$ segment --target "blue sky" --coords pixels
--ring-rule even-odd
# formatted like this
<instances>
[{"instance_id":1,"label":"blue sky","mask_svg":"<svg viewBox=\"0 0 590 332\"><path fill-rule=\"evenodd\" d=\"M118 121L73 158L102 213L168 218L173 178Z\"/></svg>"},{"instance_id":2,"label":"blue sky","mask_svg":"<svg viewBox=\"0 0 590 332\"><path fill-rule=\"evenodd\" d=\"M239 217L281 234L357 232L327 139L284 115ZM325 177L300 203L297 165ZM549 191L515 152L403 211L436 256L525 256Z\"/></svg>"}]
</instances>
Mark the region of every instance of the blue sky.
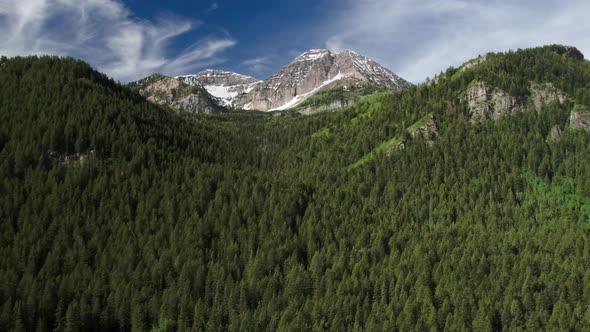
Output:
<instances>
[{"instance_id":1,"label":"blue sky","mask_svg":"<svg viewBox=\"0 0 590 332\"><path fill-rule=\"evenodd\" d=\"M180 48L204 36L216 38L229 38L235 41L236 45L227 49L219 56L227 61L218 67L264 78L273 74L276 70L307 49L325 47L325 43L315 35L314 28L321 22L329 18L334 1L324 0L274 1L270 0L256 1L223 0L213 1L202 0L198 1L184 1L176 0L163 2L153 1L128 0L124 3L139 17L156 20L163 15L169 14L189 17L201 23L198 28L177 38L173 45Z\"/></svg>"},{"instance_id":2,"label":"blue sky","mask_svg":"<svg viewBox=\"0 0 590 332\"><path fill-rule=\"evenodd\" d=\"M590 54L590 21L586 17L590 10L590 0L576 0L357 0L242 1L234 0L158 1L136 0L0 0L0 54L9 56L35 54L56 54L81 58L114 78L125 82L141 78L156 72L172 75L189 74L208 68L226 69L265 79L304 51L313 48L327 48L335 52L347 48L371 57L412 82L419 83L452 65L457 66L469 59L489 51L500 51L556 43L575 45L586 54Z\"/></svg>"}]
</instances>

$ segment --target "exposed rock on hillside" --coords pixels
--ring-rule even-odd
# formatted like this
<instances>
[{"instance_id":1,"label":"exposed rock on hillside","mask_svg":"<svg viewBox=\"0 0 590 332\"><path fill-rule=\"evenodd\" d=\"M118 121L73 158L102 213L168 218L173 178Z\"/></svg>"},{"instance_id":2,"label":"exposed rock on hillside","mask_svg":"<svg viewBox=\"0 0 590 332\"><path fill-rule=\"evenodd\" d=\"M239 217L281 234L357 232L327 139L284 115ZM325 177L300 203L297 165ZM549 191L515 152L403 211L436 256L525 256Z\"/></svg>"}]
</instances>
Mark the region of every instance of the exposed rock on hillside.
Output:
<instances>
[{"instance_id":1,"label":"exposed rock on hillside","mask_svg":"<svg viewBox=\"0 0 590 332\"><path fill-rule=\"evenodd\" d=\"M340 101L342 100L338 100L330 103L317 106L310 106L303 108L297 111L301 114L308 115L309 115L321 112L337 109L347 107L353 104L353 100L348 100Z\"/></svg>"},{"instance_id":2,"label":"exposed rock on hillside","mask_svg":"<svg viewBox=\"0 0 590 332\"><path fill-rule=\"evenodd\" d=\"M486 61L487 60L487 56L479 56L479 57L465 63L460 69L461 72L464 72Z\"/></svg>"},{"instance_id":3,"label":"exposed rock on hillside","mask_svg":"<svg viewBox=\"0 0 590 332\"><path fill-rule=\"evenodd\" d=\"M498 88L493 88L483 82L475 82L467 89L465 94L469 109L469 114L472 122L478 122L488 119L496 120L502 116L522 110L528 105L533 106L539 113L543 106L555 102L564 103L567 99L567 95L558 89L551 83L542 83L544 84L531 83L530 90L530 99L522 99L510 95Z\"/></svg>"},{"instance_id":4,"label":"exposed rock on hillside","mask_svg":"<svg viewBox=\"0 0 590 332\"><path fill-rule=\"evenodd\" d=\"M518 99L497 88L492 88L483 82L476 82L469 87L466 92L466 97L468 104L470 117L472 122L479 122L488 119L497 119L501 116L513 113L522 106Z\"/></svg>"},{"instance_id":5,"label":"exposed rock on hillside","mask_svg":"<svg viewBox=\"0 0 590 332\"><path fill-rule=\"evenodd\" d=\"M430 144L432 144L439 134L438 127L436 123L432 114L428 114L427 116L422 119L415 125L408 129L411 138L413 139L420 138L424 140Z\"/></svg>"},{"instance_id":6,"label":"exposed rock on hillside","mask_svg":"<svg viewBox=\"0 0 590 332\"><path fill-rule=\"evenodd\" d=\"M95 150L90 150L90 151L83 153L65 154L54 151L50 151L46 154L48 161L50 160L59 164L67 166L76 166L83 165L85 161L95 157Z\"/></svg>"},{"instance_id":7,"label":"exposed rock on hillside","mask_svg":"<svg viewBox=\"0 0 590 332\"><path fill-rule=\"evenodd\" d=\"M530 88L531 94L531 100L537 111L539 112L542 110L542 106L557 101L562 104L567 100L567 96L553 85L552 83L546 83L542 84L532 83Z\"/></svg>"},{"instance_id":8,"label":"exposed rock on hillside","mask_svg":"<svg viewBox=\"0 0 590 332\"><path fill-rule=\"evenodd\" d=\"M575 130L585 129L586 130L590 130L590 110L588 107L581 105L576 105L571 112L570 117L570 127Z\"/></svg>"},{"instance_id":9,"label":"exposed rock on hillside","mask_svg":"<svg viewBox=\"0 0 590 332\"><path fill-rule=\"evenodd\" d=\"M562 137L563 131L561 127L562 126L556 125L554 126L553 126L550 132L550 137L552 140L556 140Z\"/></svg>"},{"instance_id":10,"label":"exposed rock on hillside","mask_svg":"<svg viewBox=\"0 0 590 332\"><path fill-rule=\"evenodd\" d=\"M197 80L189 84L181 78L174 78L156 74L142 80L128 84L137 91L149 101L183 111L194 113L214 113L222 110L217 104L214 99Z\"/></svg>"},{"instance_id":11,"label":"exposed rock on hillside","mask_svg":"<svg viewBox=\"0 0 590 332\"><path fill-rule=\"evenodd\" d=\"M409 136L404 139L400 137L390 140L387 144L384 150L386 155L389 156L395 151L405 149L409 140L422 139L429 145L433 145L439 134L439 129L434 119L433 114L428 114L406 129Z\"/></svg>"},{"instance_id":12,"label":"exposed rock on hillside","mask_svg":"<svg viewBox=\"0 0 590 332\"><path fill-rule=\"evenodd\" d=\"M582 52L577 49L576 47L570 46L564 46L564 52L561 54L563 57L570 58L581 61L582 60L584 60L584 56Z\"/></svg>"}]
</instances>

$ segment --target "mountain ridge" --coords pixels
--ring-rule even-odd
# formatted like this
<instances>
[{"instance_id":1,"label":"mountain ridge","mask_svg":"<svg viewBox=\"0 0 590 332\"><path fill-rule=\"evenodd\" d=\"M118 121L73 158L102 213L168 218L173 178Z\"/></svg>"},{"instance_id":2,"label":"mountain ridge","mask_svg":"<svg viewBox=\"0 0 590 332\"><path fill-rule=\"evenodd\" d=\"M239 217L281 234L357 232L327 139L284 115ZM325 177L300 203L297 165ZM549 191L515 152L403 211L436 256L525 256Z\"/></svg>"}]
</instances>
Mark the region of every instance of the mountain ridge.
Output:
<instances>
[{"instance_id":1,"label":"mountain ridge","mask_svg":"<svg viewBox=\"0 0 590 332\"><path fill-rule=\"evenodd\" d=\"M336 82L345 82L340 86L343 90L354 89L371 84L383 90L404 90L413 85L378 63L362 55L350 50L344 50L340 52L332 52L326 49L311 49L301 54L274 74L263 80L259 80L253 77L225 70L207 69L195 74L177 76L169 79L180 81L185 84L204 88L212 96L211 100L220 106L236 109L267 111L284 110L294 107L319 92L327 91L334 87ZM148 87L137 82L155 83L144 80L130 83L131 87L139 88L144 90ZM174 104L169 100L158 100L159 104Z\"/></svg>"}]
</instances>

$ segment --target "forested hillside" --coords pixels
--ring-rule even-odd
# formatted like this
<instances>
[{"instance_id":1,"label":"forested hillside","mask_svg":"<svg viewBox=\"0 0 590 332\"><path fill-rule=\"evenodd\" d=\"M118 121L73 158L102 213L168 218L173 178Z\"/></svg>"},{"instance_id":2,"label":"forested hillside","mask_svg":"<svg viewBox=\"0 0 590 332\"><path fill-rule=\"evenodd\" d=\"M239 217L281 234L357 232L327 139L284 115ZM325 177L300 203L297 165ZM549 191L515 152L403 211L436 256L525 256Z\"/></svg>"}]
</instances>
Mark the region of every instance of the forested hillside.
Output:
<instances>
[{"instance_id":1,"label":"forested hillside","mask_svg":"<svg viewBox=\"0 0 590 332\"><path fill-rule=\"evenodd\" d=\"M583 114L590 105L590 65L569 47L551 46L500 54L488 54L484 59L441 74L435 81L393 94L377 94L339 112L275 117L268 113L240 112L211 115L181 114L155 105L77 60L50 57L0 59L0 330L235 331L282 330L286 331L361 330L377 331L498 330L590 330L590 132L569 124L573 108ZM483 82L519 102L518 110L494 120L475 121L466 94L475 82ZM545 103L536 109L532 85L548 83L568 98Z\"/></svg>"}]
</instances>

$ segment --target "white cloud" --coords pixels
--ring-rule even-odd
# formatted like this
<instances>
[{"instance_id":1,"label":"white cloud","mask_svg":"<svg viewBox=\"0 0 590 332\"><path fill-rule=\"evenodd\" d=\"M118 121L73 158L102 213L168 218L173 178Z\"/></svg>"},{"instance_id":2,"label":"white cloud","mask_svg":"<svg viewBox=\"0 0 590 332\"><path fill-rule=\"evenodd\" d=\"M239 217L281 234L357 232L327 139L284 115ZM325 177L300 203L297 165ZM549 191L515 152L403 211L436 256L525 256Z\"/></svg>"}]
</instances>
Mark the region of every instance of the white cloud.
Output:
<instances>
[{"instance_id":1,"label":"white cloud","mask_svg":"<svg viewBox=\"0 0 590 332\"><path fill-rule=\"evenodd\" d=\"M478 55L493 51L501 51L557 43L577 46L586 54L590 54L590 21L586 18L590 10L590 2L586 0L525 0L521 1L505 0L424 0L420 1L408 0L346 0L344 7L323 30L327 32L326 47L333 50L351 48L374 58L405 78L416 83L421 82L452 65L456 66Z\"/></svg>"},{"instance_id":2,"label":"white cloud","mask_svg":"<svg viewBox=\"0 0 590 332\"><path fill-rule=\"evenodd\" d=\"M170 45L174 38L197 28L200 22L170 15L154 21L144 20L134 17L128 8L116 0L0 0L0 32L3 37L0 41L0 54L9 56L37 54L53 54L79 57L119 80L126 81L140 78L156 72L173 75L182 74L206 64L219 63L224 60L220 55L223 51L235 45L236 41L228 37L206 37L172 55Z\"/></svg>"}]
</instances>

